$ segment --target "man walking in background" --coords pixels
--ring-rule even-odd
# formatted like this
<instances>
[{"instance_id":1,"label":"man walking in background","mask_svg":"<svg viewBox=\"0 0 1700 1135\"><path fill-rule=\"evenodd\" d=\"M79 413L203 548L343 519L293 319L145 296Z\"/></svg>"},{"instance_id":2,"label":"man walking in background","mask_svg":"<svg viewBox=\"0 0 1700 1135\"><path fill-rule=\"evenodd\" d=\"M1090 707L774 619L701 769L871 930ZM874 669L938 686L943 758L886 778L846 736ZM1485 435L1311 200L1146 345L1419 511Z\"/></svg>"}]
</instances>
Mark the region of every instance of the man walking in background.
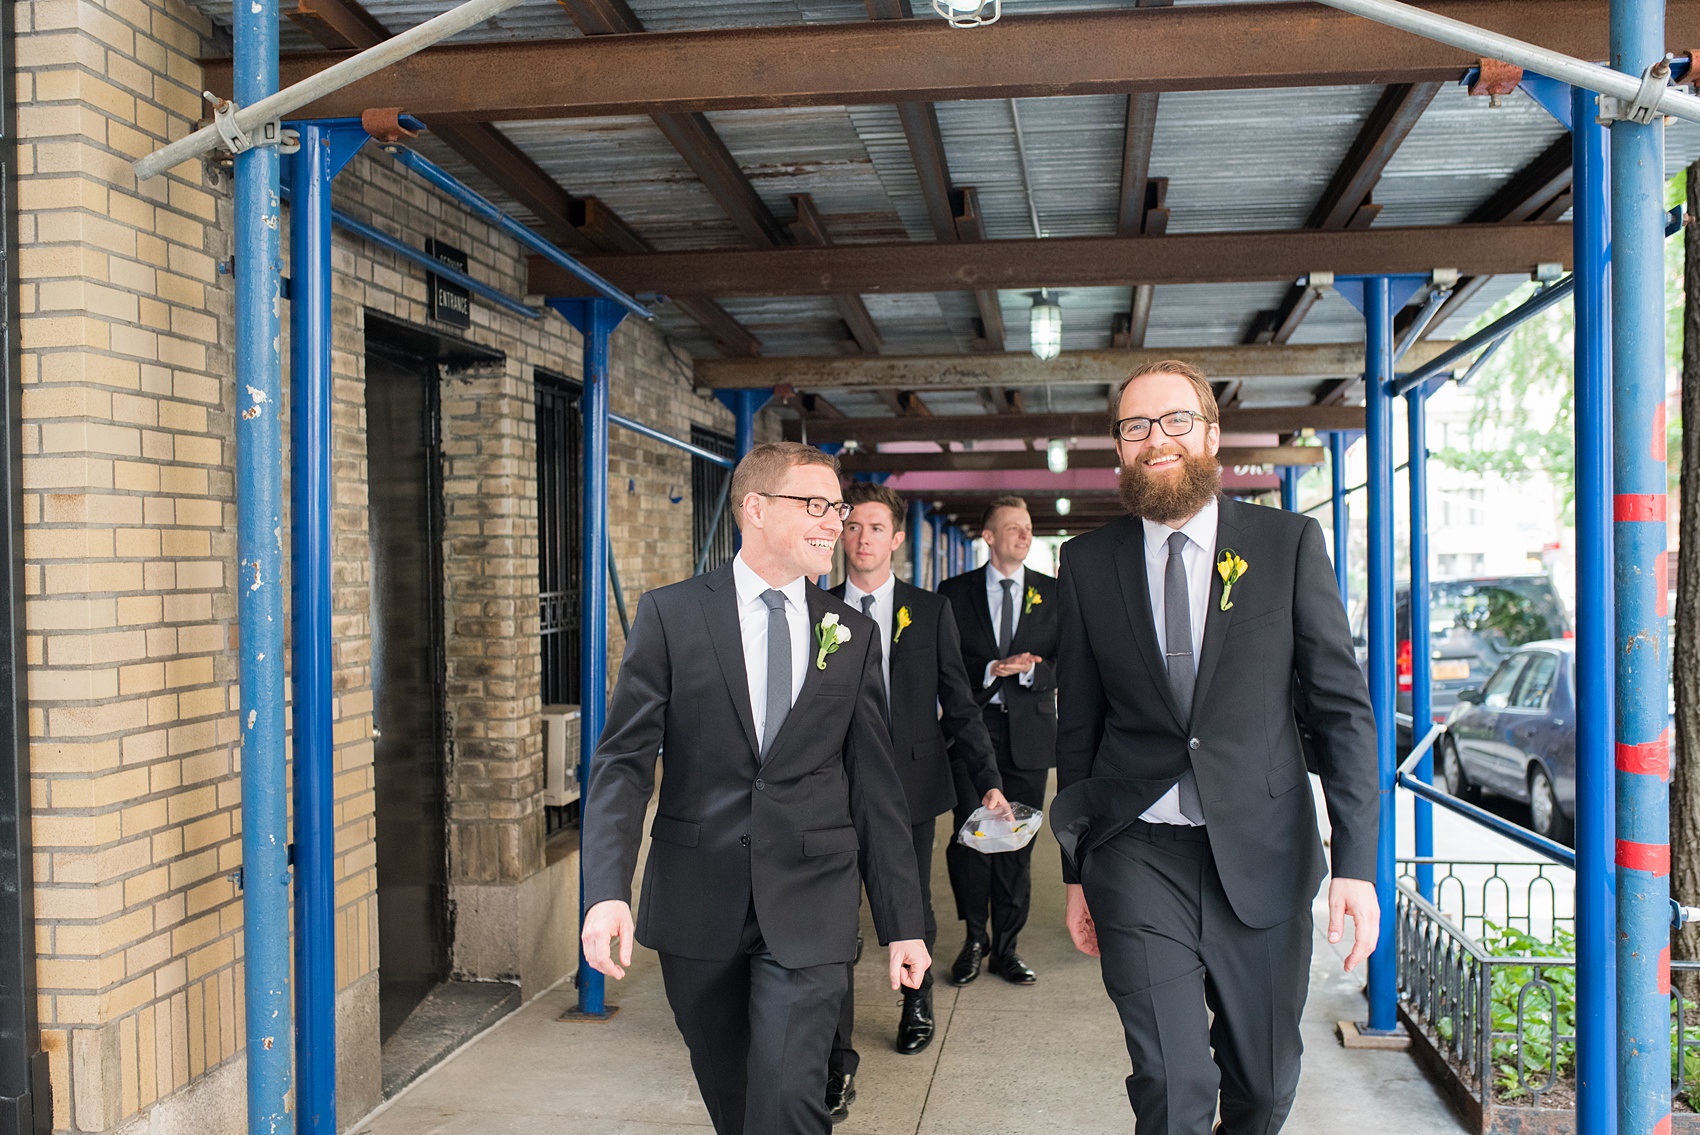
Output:
<instances>
[{"instance_id":1,"label":"man walking in background","mask_svg":"<svg viewBox=\"0 0 1700 1135\"><path fill-rule=\"evenodd\" d=\"M754 447L733 472L730 495L744 543L731 565L643 595L593 759L583 807L584 952L588 964L618 980L632 961L631 883L660 750L665 749L665 769L635 932L641 943L658 951L665 990L717 1135L823 1135L831 1129L824 1103L827 1060L856 944L863 884L880 938L888 943L891 987L919 988L929 963L909 816L891 756L879 636L873 622L807 582L829 570L844 516L836 459L804 444L770 443Z\"/></svg>"},{"instance_id":2,"label":"man walking in background","mask_svg":"<svg viewBox=\"0 0 1700 1135\"><path fill-rule=\"evenodd\" d=\"M1313 732L1333 831L1328 940L1340 941L1346 916L1355 924L1347 971L1373 951L1380 921L1375 889L1379 795L1374 720L1320 527L1312 518L1220 497L1219 416L1211 385L1197 368L1172 360L1136 370L1111 402L1123 500L1131 515L1066 544L1061 572L1059 791L1051 821L1064 855L1068 929L1078 949L1102 959L1102 979L1121 1016L1133 1070L1126 1083L1139 1135L1275 1135L1291 1109L1299 1078L1301 1014L1308 989L1313 929L1310 905L1326 870L1294 712L1295 690Z\"/></svg>"},{"instance_id":3,"label":"man walking in background","mask_svg":"<svg viewBox=\"0 0 1700 1135\"><path fill-rule=\"evenodd\" d=\"M953 766L959 766L985 806L1008 812L990 742L963 666L957 628L948 599L898 580L892 570L892 556L904 543L905 504L892 489L869 483L852 483L844 496L851 508L843 536L849 578L831 593L876 622L884 657L894 758L906 801L925 914L925 943L930 953L938 934L930 887L937 816L954 808L956 798ZM854 966L828 1068L827 1105L835 1123L848 1115L860 1059L851 1041L854 1021ZM934 1037L933 975L929 970L918 989L905 989L895 1051L908 1056L924 1051Z\"/></svg>"},{"instance_id":4,"label":"man walking in background","mask_svg":"<svg viewBox=\"0 0 1700 1135\"><path fill-rule=\"evenodd\" d=\"M1055 661L1059 639L1056 579L1023 566L1033 541L1031 516L1023 499L1009 495L993 501L983 515L981 535L990 555L987 566L945 580L938 592L950 600L960 633L965 670L976 687L983 719L991 737L1005 796L1011 801L1042 809L1049 770L1055 763L1057 692ZM959 916L966 924L966 940L949 974L951 982L963 986L977 979L983 965L1015 985L1034 985L1037 976L1018 954L1018 938L1027 921L1031 899L1031 843L1017 851L983 854L951 841L945 856ZM959 768L954 822L958 831L980 802L980 795Z\"/></svg>"}]
</instances>

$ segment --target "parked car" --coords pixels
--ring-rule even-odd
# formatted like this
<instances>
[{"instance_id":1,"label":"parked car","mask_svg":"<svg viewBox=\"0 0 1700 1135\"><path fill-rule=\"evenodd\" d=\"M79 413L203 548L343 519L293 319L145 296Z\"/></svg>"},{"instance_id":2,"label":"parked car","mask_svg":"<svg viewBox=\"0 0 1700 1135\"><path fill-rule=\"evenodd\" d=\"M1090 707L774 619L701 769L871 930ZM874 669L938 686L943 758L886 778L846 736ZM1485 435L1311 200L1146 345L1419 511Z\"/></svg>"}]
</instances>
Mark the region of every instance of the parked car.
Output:
<instances>
[{"instance_id":1,"label":"parked car","mask_svg":"<svg viewBox=\"0 0 1700 1135\"><path fill-rule=\"evenodd\" d=\"M1549 577L1542 575L1519 575L1433 581L1430 586L1429 640L1433 722L1444 722L1462 689L1482 687L1511 652L1534 641L1571 638L1573 630L1563 604ZM1395 613L1396 659L1396 699L1398 712L1410 715L1413 670L1409 583L1397 585ZM1360 603L1354 633L1360 664L1367 666L1367 608Z\"/></svg>"}]
</instances>

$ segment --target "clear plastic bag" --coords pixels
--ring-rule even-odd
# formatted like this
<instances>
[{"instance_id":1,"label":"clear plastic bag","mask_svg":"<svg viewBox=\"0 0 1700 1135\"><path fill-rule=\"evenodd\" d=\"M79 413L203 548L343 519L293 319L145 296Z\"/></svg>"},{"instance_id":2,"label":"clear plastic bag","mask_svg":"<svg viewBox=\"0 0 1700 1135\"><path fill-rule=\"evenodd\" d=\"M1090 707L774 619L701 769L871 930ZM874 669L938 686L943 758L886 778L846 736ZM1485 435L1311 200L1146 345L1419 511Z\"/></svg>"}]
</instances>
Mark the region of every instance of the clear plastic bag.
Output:
<instances>
[{"instance_id":1,"label":"clear plastic bag","mask_svg":"<svg viewBox=\"0 0 1700 1135\"><path fill-rule=\"evenodd\" d=\"M957 835L958 843L986 854L1017 850L1029 844L1043 825L1043 811L1024 804L1012 802L1013 820L1001 819L988 808L982 806L973 812Z\"/></svg>"}]
</instances>

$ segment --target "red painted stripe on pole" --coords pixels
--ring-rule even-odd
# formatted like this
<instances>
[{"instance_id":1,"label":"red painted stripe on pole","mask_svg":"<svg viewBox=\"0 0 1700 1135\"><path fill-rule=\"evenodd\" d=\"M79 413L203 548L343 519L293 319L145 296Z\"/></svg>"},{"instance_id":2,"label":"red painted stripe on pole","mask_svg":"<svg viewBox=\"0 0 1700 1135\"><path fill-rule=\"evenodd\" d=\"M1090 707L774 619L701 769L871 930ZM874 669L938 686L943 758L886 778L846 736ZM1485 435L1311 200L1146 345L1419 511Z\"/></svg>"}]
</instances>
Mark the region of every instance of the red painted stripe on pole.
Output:
<instances>
[{"instance_id":1,"label":"red painted stripe on pole","mask_svg":"<svg viewBox=\"0 0 1700 1135\"><path fill-rule=\"evenodd\" d=\"M1667 460L1667 404L1661 401L1656 407L1653 421L1650 454L1652 460L1663 463Z\"/></svg>"},{"instance_id":2,"label":"red painted stripe on pole","mask_svg":"<svg viewBox=\"0 0 1700 1135\"><path fill-rule=\"evenodd\" d=\"M1670 948L1667 944L1661 951L1659 956L1658 979L1657 993L1668 997L1671 988Z\"/></svg>"},{"instance_id":3,"label":"red painted stripe on pole","mask_svg":"<svg viewBox=\"0 0 1700 1135\"><path fill-rule=\"evenodd\" d=\"M1656 593L1656 612L1659 618L1668 617L1669 601L1669 572L1668 551L1658 553L1655 559Z\"/></svg>"},{"instance_id":4,"label":"red painted stripe on pole","mask_svg":"<svg viewBox=\"0 0 1700 1135\"><path fill-rule=\"evenodd\" d=\"M1616 843L1616 863L1620 868L1642 871L1658 877L1668 876L1670 871L1670 850L1668 844L1650 844L1618 839Z\"/></svg>"},{"instance_id":5,"label":"red painted stripe on pole","mask_svg":"<svg viewBox=\"0 0 1700 1135\"><path fill-rule=\"evenodd\" d=\"M1653 1135L1670 1135L1671 1131L1672 1121L1671 1116L1667 1114L1654 1125L1653 1129Z\"/></svg>"},{"instance_id":6,"label":"red painted stripe on pole","mask_svg":"<svg viewBox=\"0 0 1700 1135\"><path fill-rule=\"evenodd\" d=\"M1618 771L1625 773L1656 776L1663 780L1669 780L1669 733L1668 729L1655 741L1638 744L1617 743L1616 748L1615 766Z\"/></svg>"},{"instance_id":7,"label":"red painted stripe on pole","mask_svg":"<svg viewBox=\"0 0 1700 1135\"><path fill-rule=\"evenodd\" d=\"M1614 499L1614 522L1650 522L1665 523L1667 511L1667 496L1662 494L1617 494Z\"/></svg>"}]
</instances>

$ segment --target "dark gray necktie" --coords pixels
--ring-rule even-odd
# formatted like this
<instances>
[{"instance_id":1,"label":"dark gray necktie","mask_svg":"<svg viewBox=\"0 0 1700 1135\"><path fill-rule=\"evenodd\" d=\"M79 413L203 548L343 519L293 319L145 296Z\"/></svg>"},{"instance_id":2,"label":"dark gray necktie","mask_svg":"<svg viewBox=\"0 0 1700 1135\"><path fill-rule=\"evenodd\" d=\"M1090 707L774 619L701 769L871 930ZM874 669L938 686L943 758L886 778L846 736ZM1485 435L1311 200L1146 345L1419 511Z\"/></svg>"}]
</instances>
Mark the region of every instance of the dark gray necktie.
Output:
<instances>
[{"instance_id":1,"label":"dark gray necktie","mask_svg":"<svg viewBox=\"0 0 1700 1135\"><path fill-rule=\"evenodd\" d=\"M1167 673L1177 702L1183 713L1190 717L1195 684L1196 668L1192 645L1189 598L1183 553L1187 538L1183 532L1173 532L1168 539L1168 558L1166 563L1164 585L1165 645ZM1186 818L1197 825L1204 819L1194 774L1189 766L1178 783L1180 810Z\"/></svg>"},{"instance_id":2,"label":"dark gray necktie","mask_svg":"<svg viewBox=\"0 0 1700 1135\"><path fill-rule=\"evenodd\" d=\"M761 757L765 759L791 707L792 681L792 666L790 633L785 611L786 596L778 590L769 589L760 596L768 607L766 702Z\"/></svg>"},{"instance_id":3,"label":"dark gray necktie","mask_svg":"<svg viewBox=\"0 0 1700 1135\"><path fill-rule=\"evenodd\" d=\"M876 598L872 595L863 595L860 599L860 604L863 615L874 619L873 610Z\"/></svg>"},{"instance_id":4,"label":"dark gray necktie","mask_svg":"<svg viewBox=\"0 0 1700 1135\"><path fill-rule=\"evenodd\" d=\"M999 581L1003 591L1001 603L997 643L1000 659L1009 657L1014 630L1014 620L1013 579L1003 579Z\"/></svg>"}]
</instances>

